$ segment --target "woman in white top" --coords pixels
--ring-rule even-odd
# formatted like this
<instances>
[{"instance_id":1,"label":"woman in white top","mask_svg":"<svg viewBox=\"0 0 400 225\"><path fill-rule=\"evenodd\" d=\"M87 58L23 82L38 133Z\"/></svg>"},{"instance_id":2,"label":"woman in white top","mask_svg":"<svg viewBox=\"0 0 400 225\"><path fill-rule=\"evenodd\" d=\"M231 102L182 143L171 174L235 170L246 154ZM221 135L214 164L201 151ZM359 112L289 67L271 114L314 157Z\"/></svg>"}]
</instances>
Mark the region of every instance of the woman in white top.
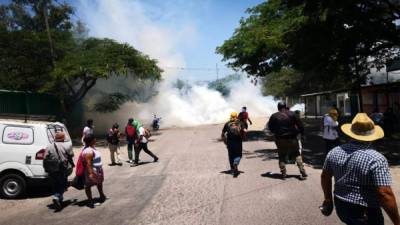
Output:
<instances>
[{"instance_id":1,"label":"woman in white top","mask_svg":"<svg viewBox=\"0 0 400 225\"><path fill-rule=\"evenodd\" d=\"M331 109L328 114L327 113L324 117L323 128L324 126L323 139L325 140L326 144L326 154L332 149L338 145L339 144L338 139L339 138L338 133L338 113L336 109Z\"/></svg>"},{"instance_id":2,"label":"woman in white top","mask_svg":"<svg viewBox=\"0 0 400 225\"><path fill-rule=\"evenodd\" d=\"M105 202L106 197L103 191L104 172L102 166L101 153L96 150L94 146L96 142L96 140L93 134L89 134L84 137L85 146L82 150L82 155L84 160L85 174L85 189L86 193L89 203L89 207L94 207L94 203L93 201L91 187L95 185L97 186L98 191L100 195L100 203Z\"/></svg>"},{"instance_id":3,"label":"woman in white top","mask_svg":"<svg viewBox=\"0 0 400 225\"><path fill-rule=\"evenodd\" d=\"M85 136L92 134L92 135L94 134L93 127L93 121L92 119L88 119L86 125L83 130L82 134L82 138L81 140L84 147L85 145L85 144L84 140Z\"/></svg>"}]
</instances>

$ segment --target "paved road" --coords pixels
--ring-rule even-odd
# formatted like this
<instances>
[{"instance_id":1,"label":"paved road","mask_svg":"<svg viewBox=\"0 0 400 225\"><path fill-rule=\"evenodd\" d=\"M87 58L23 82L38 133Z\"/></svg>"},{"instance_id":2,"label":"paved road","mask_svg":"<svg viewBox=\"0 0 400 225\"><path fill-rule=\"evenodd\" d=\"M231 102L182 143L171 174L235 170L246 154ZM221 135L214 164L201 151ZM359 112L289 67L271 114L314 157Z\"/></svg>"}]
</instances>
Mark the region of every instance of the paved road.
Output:
<instances>
[{"instance_id":1,"label":"paved road","mask_svg":"<svg viewBox=\"0 0 400 225\"><path fill-rule=\"evenodd\" d=\"M0 224L16 225L33 224L66 224L70 225L95 224L135 225L160 224L179 224L240 225L263 224L284 225L299 224L310 225L341 224L335 214L329 217L322 216L318 209L322 196L319 184L320 169L306 168L310 176L307 181L300 181L294 177L284 181L275 178L274 173L278 172L274 143L261 140L244 143L245 154L240 168L243 172L237 179L221 172L228 169L226 149L223 144L217 140L222 125L211 125L192 128L163 130L155 136L149 146L160 158L159 162L146 164L132 168L125 164L121 167L106 167L105 193L111 198L102 205L92 209L85 207L85 192L71 189L64 196L71 203L60 212L54 213L50 205L51 197L40 197L21 200L0 200ZM288 174L298 175L297 168L293 165L288 165ZM398 169L392 169L396 181L400 180ZM100 148L107 163L109 158L107 150ZM151 158L143 154L141 160L150 162ZM395 189L398 195L400 187L396 182ZM124 146L122 157L127 158ZM268 171L273 174L265 176ZM259 129L262 123L254 128Z\"/></svg>"}]
</instances>

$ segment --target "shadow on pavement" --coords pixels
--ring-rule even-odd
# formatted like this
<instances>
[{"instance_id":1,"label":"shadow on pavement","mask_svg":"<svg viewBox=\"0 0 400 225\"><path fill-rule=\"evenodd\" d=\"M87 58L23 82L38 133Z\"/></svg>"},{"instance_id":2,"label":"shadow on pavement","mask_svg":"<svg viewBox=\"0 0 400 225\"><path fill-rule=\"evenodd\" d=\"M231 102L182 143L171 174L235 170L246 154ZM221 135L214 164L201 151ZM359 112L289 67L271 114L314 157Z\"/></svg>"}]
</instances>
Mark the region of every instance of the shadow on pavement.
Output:
<instances>
[{"instance_id":1,"label":"shadow on pavement","mask_svg":"<svg viewBox=\"0 0 400 225\"><path fill-rule=\"evenodd\" d=\"M253 141L266 140L267 138L266 132L262 131L251 130L247 132L247 136L248 140L246 141Z\"/></svg>"},{"instance_id":2,"label":"shadow on pavement","mask_svg":"<svg viewBox=\"0 0 400 225\"><path fill-rule=\"evenodd\" d=\"M278 159L278 156L277 149L259 149L261 150L256 150L252 152L247 151L242 154L245 155L246 159L259 158L260 158L264 161Z\"/></svg>"},{"instance_id":3,"label":"shadow on pavement","mask_svg":"<svg viewBox=\"0 0 400 225\"><path fill-rule=\"evenodd\" d=\"M80 207L86 207L91 208L90 203L89 205L90 201L87 199L79 201L76 200L76 199L71 203L73 203L72 205ZM101 203L99 204L105 203L101 201L99 197L95 198L93 198L93 202L94 204L99 203Z\"/></svg>"},{"instance_id":4,"label":"shadow on pavement","mask_svg":"<svg viewBox=\"0 0 400 225\"><path fill-rule=\"evenodd\" d=\"M266 173L260 175L263 177L274 179L278 179L283 180L282 175L279 173L266 172ZM286 179L295 178L300 180L300 175L289 175L289 173L286 177Z\"/></svg>"},{"instance_id":5,"label":"shadow on pavement","mask_svg":"<svg viewBox=\"0 0 400 225\"><path fill-rule=\"evenodd\" d=\"M61 205L62 205L62 208L60 209L56 209L55 205L54 204L50 204L46 206L50 209L55 211L53 212L56 213L60 212L65 208L66 208L74 203L78 202L77 201L77 199L71 199L73 200L69 200L63 201Z\"/></svg>"}]
</instances>

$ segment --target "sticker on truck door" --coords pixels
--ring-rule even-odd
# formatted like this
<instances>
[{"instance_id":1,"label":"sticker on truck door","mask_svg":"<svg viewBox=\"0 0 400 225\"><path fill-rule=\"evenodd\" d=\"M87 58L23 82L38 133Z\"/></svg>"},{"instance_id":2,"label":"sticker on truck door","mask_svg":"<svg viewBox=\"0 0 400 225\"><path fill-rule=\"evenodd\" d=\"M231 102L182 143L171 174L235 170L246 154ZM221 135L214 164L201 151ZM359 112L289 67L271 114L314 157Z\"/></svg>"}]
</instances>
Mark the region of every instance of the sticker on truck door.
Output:
<instances>
[{"instance_id":1,"label":"sticker on truck door","mask_svg":"<svg viewBox=\"0 0 400 225\"><path fill-rule=\"evenodd\" d=\"M26 145L34 143L33 142L33 129L30 127L6 126L4 130L3 135L3 143L8 144L22 144Z\"/></svg>"}]
</instances>

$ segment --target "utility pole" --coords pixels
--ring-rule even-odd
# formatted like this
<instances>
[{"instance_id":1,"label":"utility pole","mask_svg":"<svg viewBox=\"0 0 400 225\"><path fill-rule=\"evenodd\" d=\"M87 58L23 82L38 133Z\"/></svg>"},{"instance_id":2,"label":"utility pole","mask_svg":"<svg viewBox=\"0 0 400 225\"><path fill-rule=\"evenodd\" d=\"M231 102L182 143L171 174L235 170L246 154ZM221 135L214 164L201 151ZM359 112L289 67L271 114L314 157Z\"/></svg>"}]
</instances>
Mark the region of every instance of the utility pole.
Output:
<instances>
[{"instance_id":1,"label":"utility pole","mask_svg":"<svg viewBox=\"0 0 400 225\"><path fill-rule=\"evenodd\" d=\"M217 62L216 64L216 72L217 80L219 80L219 70Z\"/></svg>"},{"instance_id":2,"label":"utility pole","mask_svg":"<svg viewBox=\"0 0 400 225\"><path fill-rule=\"evenodd\" d=\"M51 37L49 24L48 19L48 15L47 0L43 0L43 14L46 28L49 44L51 57L51 61L54 68L55 66L55 61L53 45L52 39Z\"/></svg>"}]
</instances>

